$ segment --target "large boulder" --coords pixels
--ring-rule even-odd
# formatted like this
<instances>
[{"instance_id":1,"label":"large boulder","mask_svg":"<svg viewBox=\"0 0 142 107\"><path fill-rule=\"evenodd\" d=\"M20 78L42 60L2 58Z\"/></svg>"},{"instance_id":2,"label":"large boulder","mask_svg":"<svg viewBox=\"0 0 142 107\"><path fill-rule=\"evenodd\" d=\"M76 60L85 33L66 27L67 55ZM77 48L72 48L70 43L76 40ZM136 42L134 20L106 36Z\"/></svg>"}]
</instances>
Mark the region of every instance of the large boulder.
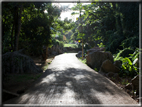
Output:
<instances>
[{"instance_id":1,"label":"large boulder","mask_svg":"<svg viewBox=\"0 0 142 107\"><path fill-rule=\"evenodd\" d=\"M59 48L58 51L59 54L62 54L63 52L61 48Z\"/></svg>"},{"instance_id":2,"label":"large boulder","mask_svg":"<svg viewBox=\"0 0 142 107\"><path fill-rule=\"evenodd\" d=\"M51 48L48 48L48 54L51 55Z\"/></svg>"},{"instance_id":3,"label":"large boulder","mask_svg":"<svg viewBox=\"0 0 142 107\"><path fill-rule=\"evenodd\" d=\"M108 72L110 72L119 73L120 69L114 65L113 64L110 60L106 59L108 60L106 60L103 62L101 67L100 70L107 73Z\"/></svg>"},{"instance_id":4,"label":"large boulder","mask_svg":"<svg viewBox=\"0 0 142 107\"><path fill-rule=\"evenodd\" d=\"M49 48L50 51L49 52L50 55L56 55L64 53L63 52L63 48L61 46L57 45L53 45L51 49Z\"/></svg>"},{"instance_id":5,"label":"large boulder","mask_svg":"<svg viewBox=\"0 0 142 107\"><path fill-rule=\"evenodd\" d=\"M79 51L76 55L76 57L80 58L81 56L82 58L82 51Z\"/></svg>"},{"instance_id":6,"label":"large boulder","mask_svg":"<svg viewBox=\"0 0 142 107\"><path fill-rule=\"evenodd\" d=\"M52 51L51 54L53 55L57 55L59 54L55 51Z\"/></svg>"},{"instance_id":7,"label":"large boulder","mask_svg":"<svg viewBox=\"0 0 142 107\"><path fill-rule=\"evenodd\" d=\"M2 55L2 68L3 74L8 73L39 73L43 71L36 65L35 64L33 60L33 59L26 55L22 54L18 51L14 51L16 52L8 52Z\"/></svg>"},{"instance_id":8,"label":"large boulder","mask_svg":"<svg viewBox=\"0 0 142 107\"><path fill-rule=\"evenodd\" d=\"M122 64L122 61L118 60L114 62L114 65L119 68L121 68Z\"/></svg>"},{"instance_id":9,"label":"large boulder","mask_svg":"<svg viewBox=\"0 0 142 107\"><path fill-rule=\"evenodd\" d=\"M59 47L57 44L55 48L56 53L58 53Z\"/></svg>"},{"instance_id":10,"label":"large boulder","mask_svg":"<svg viewBox=\"0 0 142 107\"><path fill-rule=\"evenodd\" d=\"M64 47L63 50L65 52L67 52L68 51L66 47Z\"/></svg>"},{"instance_id":11,"label":"large boulder","mask_svg":"<svg viewBox=\"0 0 142 107\"><path fill-rule=\"evenodd\" d=\"M92 49L100 50L101 51L105 51L105 47L93 47Z\"/></svg>"},{"instance_id":12,"label":"large boulder","mask_svg":"<svg viewBox=\"0 0 142 107\"><path fill-rule=\"evenodd\" d=\"M91 53L89 52L98 51L105 51L105 48L101 47L103 48L98 47L94 47L94 48L87 50L87 54Z\"/></svg>"},{"instance_id":13,"label":"large boulder","mask_svg":"<svg viewBox=\"0 0 142 107\"><path fill-rule=\"evenodd\" d=\"M55 51L58 55L59 53L59 49L60 49L59 45L56 45Z\"/></svg>"},{"instance_id":14,"label":"large boulder","mask_svg":"<svg viewBox=\"0 0 142 107\"><path fill-rule=\"evenodd\" d=\"M52 51L55 51L56 48L53 44L52 49Z\"/></svg>"},{"instance_id":15,"label":"large boulder","mask_svg":"<svg viewBox=\"0 0 142 107\"><path fill-rule=\"evenodd\" d=\"M113 63L113 57L111 53L110 52L98 51L92 51L94 52L90 52L88 55L87 53L86 60L87 65L91 67L92 68L97 68L99 70L103 62L108 59Z\"/></svg>"},{"instance_id":16,"label":"large boulder","mask_svg":"<svg viewBox=\"0 0 142 107\"><path fill-rule=\"evenodd\" d=\"M105 76L110 77L112 77L116 74L112 72L109 72L105 74L107 75Z\"/></svg>"}]
</instances>

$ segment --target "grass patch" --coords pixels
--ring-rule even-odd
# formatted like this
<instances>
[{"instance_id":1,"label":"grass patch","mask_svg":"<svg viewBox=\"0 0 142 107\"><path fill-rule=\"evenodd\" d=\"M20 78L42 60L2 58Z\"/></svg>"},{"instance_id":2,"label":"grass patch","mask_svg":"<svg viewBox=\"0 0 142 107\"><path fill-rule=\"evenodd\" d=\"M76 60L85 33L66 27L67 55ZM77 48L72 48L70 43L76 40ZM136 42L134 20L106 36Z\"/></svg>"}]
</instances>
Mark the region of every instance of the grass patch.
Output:
<instances>
[{"instance_id":1,"label":"grass patch","mask_svg":"<svg viewBox=\"0 0 142 107\"><path fill-rule=\"evenodd\" d=\"M69 47L73 48L77 48L79 47L75 44L64 44L64 47Z\"/></svg>"},{"instance_id":2,"label":"grass patch","mask_svg":"<svg viewBox=\"0 0 142 107\"><path fill-rule=\"evenodd\" d=\"M44 71L48 68L48 65L50 65L53 59L48 59L45 63L46 64L42 64L44 65L40 68Z\"/></svg>"},{"instance_id":3,"label":"grass patch","mask_svg":"<svg viewBox=\"0 0 142 107\"><path fill-rule=\"evenodd\" d=\"M48 64L47 64L43 66L42 69L44 71L48 68Z\"/></svg>"},{"instance_id":4,"label":"grass patch","mask_svg":"<svg viewBox=\"0 0 142 107\"><path fill-rule=\"evenodd\" d=\"M86 57L85 59L79 58L79 59L82 63L86 64Z\"/></svg>"},{"instance_id":5,"label":"grass patch","mask_svg":"<svg viewBox=\"0 0 142 107\"><path fill-rule=\"evenodd\" d=\"M98 72L100 71L96 68L93 69Z\"/></svg>"}]
</instances>

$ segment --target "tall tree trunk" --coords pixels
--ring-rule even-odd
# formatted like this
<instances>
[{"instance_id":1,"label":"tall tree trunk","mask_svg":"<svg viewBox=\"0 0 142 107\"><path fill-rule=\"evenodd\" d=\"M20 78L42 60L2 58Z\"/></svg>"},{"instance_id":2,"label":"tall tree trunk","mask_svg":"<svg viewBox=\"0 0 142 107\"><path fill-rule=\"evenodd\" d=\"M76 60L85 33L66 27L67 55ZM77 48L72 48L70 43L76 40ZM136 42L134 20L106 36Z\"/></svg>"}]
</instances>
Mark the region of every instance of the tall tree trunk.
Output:
<instances>
[{"instance_id":1,"label":"tall tree trunk","mask_svg":"<svg viewBox=\"0 0 142 107\"><path fill-rule=\"evenodd\" d=\"M13 24L11 34L11 46L12 50L14 50L14 46L13 48L14 45L13 42L14 44L13 40L14 28L14 22Z\"/></svg>"},{"instance_id":2,"label":"tall tree trunk","mask_svg":"<svg viewBox=\"0 0 142 107\"><path fill-rule=\"evenodd\" d=\"M16 52L18 49L19 38L21 27L21 15L23 6L21 5L19 5L15 7L15 19L14 17L15 23L15 46L14 47Z\"/></svg>"},{"instance_id":3,"label":"tall tree trunk","mask_svg":"<svg viewBox=\"0 0 142 107\"><path fill-rule=\"evenodd\" d=\"M83 31L82 27L82 23L81 12L81 8L80 10L80 17L79 15L80 19L81 28L80 31L81 29L80 33L84 32ZM83 58L83 53L84 55L83 48L83 44L84 46L83 40L83 36L82 38L82 60Z\"/></svg>"},{"instance_id":4,"label":"tall tree trunk","mask_svg":"<svg viewBox=\"0 0 142 107\"><path fill-rule=\"evenodd\" d=\"M120 14L118 14L116 18L117 30L119 34L119 35L123 36L123 30L121 21Z\"/></svg>"},{"instance_id":5,"label":"tall tree trunk","mask_svg":"<svg viewBox=\"0 0 142 107\"><path fill-rule=\"evenodd\" d=\"M118 32L119 36L120 34L122 38L123 35L123 30L122 26L121 17L118 9L116 5L118 3L112 3L114 11L114 13L116 16L116 28Z\"/></svg>"},{"instance_id":6,"label":"tall tree trunk","mask_svg":"<svg viewBox=\"0 0 142 107\"><path fill-rule=\"evenodd\" d=\"M83 53L84 55L83 49L84 45L83 40L83 36L82 39L82 61L84 58Z\"/></svg>"},{"instance_id":7,"label":"tall tree trunk","mask_svg":"<svg viewBox=\"0 0 142 107\"><path fill-rule=\"evenodd\" d=\"M48 57L48 46L46 46L46 57L45 62Z\"/></svg>"},{"instance_id":8,"label":"tall tree trunk","mask_svg":"<svg viewBox=\"0 0 142 107\"><path fill-rule=\"evenodd\" d=\"M4 33L5 30L5 25L4 27L5 23L3 21L2 23L2 38L1 36L2 42L2 54L4 52L4 48L5 46L3 40L4 42L4 38L5 32ZM3 17L2 16L2 18L3 18ZM4 19L5 19L5 18L4 17Z\"/></svg>"}]
</instances>

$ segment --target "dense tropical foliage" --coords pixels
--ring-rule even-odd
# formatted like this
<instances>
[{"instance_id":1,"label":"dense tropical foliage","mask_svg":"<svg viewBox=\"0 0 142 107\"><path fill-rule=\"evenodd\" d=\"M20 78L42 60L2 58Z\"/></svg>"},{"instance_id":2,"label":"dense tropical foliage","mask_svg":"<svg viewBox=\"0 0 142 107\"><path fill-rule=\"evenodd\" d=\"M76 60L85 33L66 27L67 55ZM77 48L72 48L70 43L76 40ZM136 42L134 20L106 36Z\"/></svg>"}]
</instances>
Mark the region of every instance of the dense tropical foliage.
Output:
<instances>
[{"instance_id":1,"label":"dense tropical foliage","mask_svg":"<svg viewBox=\"0 0 142 107\"><path fill-rule=\"evenodd\" d=\"M85 43L87 43L92 47L97 46L106 48L106 51L110 51L114 56L115 60L120 60L122 61L122 65L120 74L121 76L125 76L127 75L133 77L138 74L139 74L139 70L138 65L134 65L133 62L137 59L139 58L139 52L140 54L139 45L139 3L112 3L94 2L96 3L92 3L89 5L83 5L79 2L74 8L73 6L72 10L79 10L80 12L81 13L77 13L73 12L72 14L82 14L79 18L75 23L76 26L72 29L73 33L71 37L72 40L81 40Z\"/></svg>"},{"instance_id":2,"label":"dense tropical foliage","mask_svg":"<svg viewBox=\"0 0 142 107\"><path fill-rule=\"evenodd\" d=\"M84 42L88 42L92 47L95 45L102 43L106 48L107 51L111 51L112 53L116 53L121 49L125 48L130 47L133 49L136 49L136 47L139 47L139 30L138 32L139 26L139 3L101 3L97 2L89 5L85 5L81 6L82 10L85 10L81 12L83 13L81 17L83 29L84 38ZM74 34L72 35L71 39L78 39L80 36L76 28L82 26L80 25L80 21L79 19L76 23L76 25ZM77 8L81 5L77 5L71 9L75 10L79 10L79 8ZM74 11L73 14L76 14Z\"/></svg>"},{"instance_id":3,"label":"dense tropical foliage","mask_svg":"<svg viewBox=\"0 0 142 107\"><path fill-rule=\"evenodd\" d=\"M69 24L71 21L71 20L66 19L63 21L59 18L62 11L62 7L56 6L57 5L52 5L52 3L45 3L41 2L29 3L28 2L24 3L20 2L20 3L7 2L3 2L2 5L2 51L3 54L9 51L13 52L24 48L29 55L33 55L32 54L36 55L40 55L42 52L42 47L44 46L48 46L52 45L52 42L54 38L55 37L51 35L58 34L56 33L60 34L60 36L59 40L64 40L61 38L63 38L61 34L63 31L64 28L66 30L71 28L72 24L73 23ZM32 48L35 47L37 48Z\"/></svg>"},{"instance_id":4,"label":"dense tropical foliage","mask_svg":"<svg viewBox=\"0 0 142 107\"><path fill-rule=\"evenodd\" d=\"M106 2L95 2L85 5L79 2L73 7L65 6L60 6L55 3L41 1L43 2L2 2L2 13L1 17L2 21L2 85L3 89L13 90L13 86L17 90L21 85L23 94L23 86L29 88L30 84L29 83L33 84L33 80L37 79L43 72L47 71L47 75L53 72L47 69L49 65L56 55L69 52L79 52L75 55L84 63L87 65L88 59L93 59L94 55L87 59L86 55L88 56L101 47L101 51L110 51L109 54L114 61L119 62L117 66L114 65L118 63L111 64L110 68L116 67L118 71L117 73L110 72L105 75L109 78L107 74L114 75L109 77L112 81L118 79L119 83L126 84L128 83L128 79L135 77L139 78L139 74L142 74L141 71L139 62L141 61L141 51L142 51L139 47L139 2ZM69 10L72 11L72 15L78 14L78 17L76 21L74 21L67 16L64 20L61 20L61 13ZM133 95L138 93L139 88L129 87L128 88L132 91ZM3 93L3 97L7 99L10 96L8 91L8 96ZM104 64L98 57L98 62L94 61L96 63L101 62L102 66ZM92 68L97 72L102 73L96 68ZM136 80L135 84L139 85L139 80ZM20 79L20 82L18 82L19 86L18 87L17 83ZM131 83L128 85L134 85ZM107 58L110 56L106 56ZM27 80L27 84L25 83ZM19 92L16 93L20 94ZM100 56L100 54L97 55ZM136 96L133 97L136 98Z\"/></svg>"},{"instance_id":5,"label":"dense tropical foliage","mask_svg":"<svg viewBox=\"0 0 142 107\"><path fill-rule=\"evenodd\" d=\"M77 14L81 14L75 22L70 19L66 18L63 20L60 19L60 15L62 11L65 11L69 9L68 6L60 7L49 2L48 3L40 2L31 3L25 2L18 2L20 3L12 2L3 2L2 5L2 54L9 52L18 51L16 50L25 49L26 54L31 56L32 55L38 56L43 54L43 47L50 47L55 44L59 44L64 47L64 43L73 43L76 41L80 42L79 45L81 48L81 43L88 44L89 48L96 46L105 47L107 52L108 51L114 54L116 60L122 60L123 64L122 68L125 73L132 70L137 71L137 68L133 67L132 63L135 59L139 57L138 54L136 57L132 58L133 53L139 52L139 5L137 2L133 3L129 2L125 3L111 3L97 2L91 3L87 5L83 5L82 3L76 3L78 4L71 9L76 12L73 12L72 15ZM125 50L122 56L118 55ZM130 62L127 66L125 62Z\"/></svg>"}]
</instances>

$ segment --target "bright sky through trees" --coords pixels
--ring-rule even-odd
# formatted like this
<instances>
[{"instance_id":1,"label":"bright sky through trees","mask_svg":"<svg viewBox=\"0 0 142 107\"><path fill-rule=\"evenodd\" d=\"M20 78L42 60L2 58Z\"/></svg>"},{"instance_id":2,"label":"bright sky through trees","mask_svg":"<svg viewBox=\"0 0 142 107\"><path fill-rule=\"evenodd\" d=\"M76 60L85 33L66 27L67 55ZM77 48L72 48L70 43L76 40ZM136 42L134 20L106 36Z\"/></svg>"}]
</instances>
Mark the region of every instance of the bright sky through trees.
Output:
<instances>
[{"instance_id":1,"label":"bright sky through trees","mask_svg":"<svg viewBox=\"0 0 142 107\"><path fill-rule=\"evenodd\" d=\"M69 10L67 11L62 12L60 18L61 16L61 20L63 20L67 17L69 19L73 19L71 20L76 21L76 18L79 17L79 14L75 15L71 15L71 14L73 11L74 10ZM53 3L53 5L65 6L69 6L69 8L70 8L76 5L78 3ZM83 3L83 5L92 4L90 3ZM74 12L75 12L76 11L74 11Z\"/></svg>"}]
</instances>

